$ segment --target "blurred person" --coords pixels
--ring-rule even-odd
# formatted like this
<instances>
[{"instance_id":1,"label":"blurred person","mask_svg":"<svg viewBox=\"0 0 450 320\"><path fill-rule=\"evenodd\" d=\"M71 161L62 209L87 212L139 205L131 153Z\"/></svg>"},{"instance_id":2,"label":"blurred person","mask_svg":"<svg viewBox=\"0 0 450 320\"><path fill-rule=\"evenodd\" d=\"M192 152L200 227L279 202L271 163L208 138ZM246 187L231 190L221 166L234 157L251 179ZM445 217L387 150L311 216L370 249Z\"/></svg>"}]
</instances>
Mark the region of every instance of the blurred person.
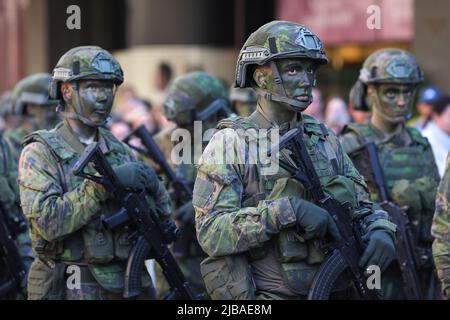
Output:
<instances>
[{"instance_id":1,"label":"blurred person","mask_svg":"<svg viewBox=\"0 0 450 320\"><path fill-rule=\"evenodd\" d=\"M230 99L232 104L233 110L238 116L243 117L247 117L251 115L256 109L257 100L257 96L254 90L250 88L238 88L232 87L230 90Z\"/></svg>"},{"instance_id":2,"label":"blurred person","mask_svg":"<svg viewBox=\"0 0 450 320\"><path fill-rule=\"evenodd\" d=\"M431 246L433 239L430 230L435 207L436 192L439 181L439 175L430 145L417 129L405 125L412 112L416 89L423 81L423 73L413 55L401 49L388 48L376 51L369 56L364 63L358 80L364 85L364 100L371 111L370 121L365 125L351 124L347 126L341 139L344 149L350 157L358 170L366 179L371 195L371 200L382 204L386 201L391 201L404 210L404 215L391 217L399 224L410 226L412 235L411 241L413 246L411 254L418 263L413 268L419 279L417 286L421 293L413 294L408 286L414 283L405 283L404 265L398 260L406 254L401 252L388 268L381 278L381 285L384 298L389 300L420 299L439 299L439 284L432 259ZM374 143L385 182L386 195L374 181L373 170L366 148L369 143ZM402 237L397 237L397 241L402 241Z\"/></svg>"},{"instance_id":3,"label":"blurred person","mask_svg":"<svg viewBox=\"0 0 450 320\"><path fill-rule=\"evenodd\" d=\"M312 95L313 99L310 106L304 111L304 113L313 117L319 122L324 122L324 107L322 98L322 94L320 90L316 88L312 88Z\"/></svg>"},{"instance_id":4,"label":"blurred person","mask_svg":"<svg viewBox=\"0 0 450 320\"><path fill-rule=\"evenodd\" d=\"M12 93L9 91L2 93L0 97L0 132L3 132L7 130L11 130L13 128L17 127L19 119L17 119L17 123L16 127L11 121L13 117L11 114L11 97Z\"/></svg>"},{"instance_id":5,"label":"blurred person","mask_svg":"<svg viewBox=\"0 0 450 320\"><path fill-rule=\"evenodd\" d=\"M435 238L433 245L433 256L441 283L443 296L448 300L450 300L450 238L449 236L450 220L450 152L448 153L446 164L446 170L443 178L439 186L436 202L436 209L433 220L432 233Z\"/></svg>"},{"instance_id":6,"label":"blurred person","mask_svg":"<svg viewBox=\"0 0 450 320\"><path fill-rule=\"evenodd\" d=\"M334 97L327 104L325 111L325 124L329 127L334 131L336 135L340 135L343 129L346 125L350 123L351 119L350 115L347 109L347 106L344 100L338 97Z\"/></svg>"},{"instance_id":7,"label":"blurred person","mask_svg":"<svg viewBox=\"0 0 450 320\"><path fill-rule=\"evenodd\" d=\"M172 68L169 64L165 62L161 62L158 67L157 71L154 77L154 85L155 83L156 94L153 95L152 100L154 104L154 107L151 112L156 127L155 129L156 131L167 126L169 121L167 120L162 111L162 106L166 97L167 91L168 88L173 76L173 72Z\"/></svg>"},{"instance_id":8,"label":"blurred person","mask_svg":"<svg viewBox=\"0 0 450 320\"><path fill-rule=\"evenodd\" d=\"M13 90L11 98L11 114L20 118L20 124L16 129L12 129L5 132L4 136L11 148L14 160L18 163L22 149L22 142L25 137L35 131L43 129L48 129L54 126L58 120L56 109L57 102L49 98L49 86L51 82L51 75L46 73L40 73L26 77L17 83Z\"/></svg>"},{"instance_id":9,"label":"blurred person","mask_svg":"<svg viewBox=\"0 0 450 320\"><path fill-rule=\"evenodd\" d=\"M130 124L125 121L121 119L116 119L112 121L112 124L110 130L112 133L118 140L123 141L132 131Z\"/></svg>"},{"instance_id":10,"label":"blurred person","mask_svg":"<svg viewBox=\"0 0 450 320\"><path fill-rule=\"evenodd\" d=\"M442 95L440 91L437 87L432 86L428 86L423 89L420 93L419 99L417 107L419 114L418 118L412 123L416 129L422 132L424 130L431 118L433 106L439 99Z\"/></svg>"},{"instance_id":11,"label":"blurred person","mask_svg":"<svg viewBox=\"0 0 450 320\"><path fill-rule=\"evenodd\" d=\"M177 78L171 86L163 106L164 113L168 119L176 123L178 127L189 131L194 138L194 122L201 121L202 129L202 137L206 130L215 128L219 120L229 116L230 107L229 94L221 80L205 72L193 72ZM207 257L197 242L195 226L195 214L190 197L188 202L182 197L181 190L174 190L173 198L175 206L174 218L182 228L180 239L176 241L173 247L173 253L196 294L207 294L200 271L200 263ZM184 162L176 167L176 175L193 189L197 172L193 157L196 146L192 138L190 144L192 153L190 157L191 161L187 163ZM165 291L165 284L161 283L156 287L160 290L159 294Z\"/></svg>"},{"instance_id":12,"label":"blurred person","mask_svg":"<svg viewBox=\"0 0 450 320\"><path fill-rule=\"evenodd\" d=\"M440 176L442 177L445 170L446 158L447 154L450 149L450 96L443 96L433 105L433 109L431 113L431 119L423 131L422 134L427 137L431 145L437 166L438 166Z\"/></svg>"},{"instance_id":13,"label":"blurred person","mask_svg":"<svg viewBox=\"0 0 450 320\"><path fill-rule=\"evenodd\" d=\"M120 87L117 91L113 109L112 114L113 116L117 116L122 117L124 113L127 113L130 107L129 103L133 101L138 98L137 94L133 86L127 85L129 86Z\"/></svg>"},{"instance_id":14,"label":"blurred person","mask_svg":"<svg viewBox=\"0 0 450 320\"><path fill-rule=\"evenodd\" d=\"M364 84L358 80L355 83L351 89L349 95L349 111L352 118L352 122L359 124L367 124L370 118L370 113L368 108L365 102L365 91Z\"/></svg>"}]
</instances>

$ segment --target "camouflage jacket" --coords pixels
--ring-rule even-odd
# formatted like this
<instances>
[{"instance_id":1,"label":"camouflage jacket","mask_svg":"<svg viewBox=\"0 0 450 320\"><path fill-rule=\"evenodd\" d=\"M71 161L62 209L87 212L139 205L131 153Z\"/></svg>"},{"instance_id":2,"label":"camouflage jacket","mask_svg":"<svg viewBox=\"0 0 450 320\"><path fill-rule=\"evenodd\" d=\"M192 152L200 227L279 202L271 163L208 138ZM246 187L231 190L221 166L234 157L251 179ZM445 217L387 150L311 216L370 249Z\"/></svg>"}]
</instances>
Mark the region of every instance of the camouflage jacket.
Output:
<instances>
[{"instance_id":1,"label":"camouflage jacket","mask_svg":"<svg viewBox=\"0 0 450 320\"><path fill-rule=\"evenodd\" d=\"M19 165L19 180L21 204L25 215L29 221L33 248L40 259L49 264L60 261L91 264L95 278L107 289L118 292L123 288L124 263L128 258L131 245L128 240L128 232L125 227L112 231L104 229L100 218L118 212L119 205L103 187L93 182L73 175L71 169L79 158L85 147L76 137L67 123L63 122L51 131L38 131L26 137ZM119 141L107 130L100 128L97 137L102 150L113 168L128 162L136 160L129 147ZM159 190L154 196L163 218L168 217L170 210L170 200L164 187L161 182Z\"/></svg>"},{"instance_id":2,"label":"camouflage jacket","mask_svg":"<svg viewBox=\"0 0 450 320\"><path fill-rule=\"evenodd\" d=\"M7 184L1 188L7 187L10 191L5 193L3 188L0 196L0 200L12 220L17 223L18 226L24 222L24 218L20 206L19 191L19 187L17 183L17 164L13 159L11 150L8 144L0 134L0 176L3 180L1 183ZM14 235L20 256L23 258L25 269L27 272L33 259L33 255L31 247L31 241L28 232L28 228L22 232ZM24 287L24 293L26 297L26 291Z\"/></svg>"},{"instance_id":3,"label":"camouflage jacket","mask_svg":"<svg viewBox=\"0 0 450 320\"><path fill-rule=\"evenodd\" d=\"M8 131L5 132L4 137L8 144L11 151L14 162L15 163L17 167L23 147L22 146L23 140L28 133L26 131L23 127L18 127L17 129Z\"/></svg>"},{"instance_id":4,"label":"camouflage jacket","mask_svg":"<svg viewBox=\"0 0 450 320\"><path fill-rule=\"evenodd\" d=\"M436 267L438 271L438 275L442 283L442 288L448 298L450 299L450 208L449 204L450 200L450 152L447 159L446 171L438 190L436 202L436 210L433 221L432 230L432 234L435 238L433 245L433 254Z\"/></svg>"},{"instance_id":5,"label":"camouflage jacket","mask_svg":"<svg viewBox=\"0 0 450 320\"><path fill-rule=\"evenodd\" d=\"M414 128L406 127L396 134L386 139L383 134L371 125L361 125L351 124L345 128L341 141L345 151L352 157L353 152L368 142L375 142L378 152L378 156L385 180L390 199L400 206L406 208L413 227L413 231L416 237L416 241L428 247L432 241L430 230L432 218L435 208L436 189L439 182L439 176L431 148L427 140ZM379 201L379 190L371 189L371 201ZM357 168L363 176L370 173L365 173L362 165L355 162Z\"/></svg>"},{"instance_id":6,"label":"camouflage jacket","mask_svg":"<svg viewBox=\"0 0 450 320\"><path fill-rule=\"evenodd\" d=\"M198 240L204 251L211 257L219 257L248 252L252 259L257 259L259 249L273 240L280 242L281 234L295 226L296 217L288 197L282 193L273 195L276 189L281 189L289 183L290 174L280 168L267 174L262 170L265 165L260 161L253 162L249 159L258 159L255 153L259 153L257 145L262 146L267 134L258 137L263 140L257 141L257 132L243 136L237 129L270 129L274 127L257 111L248 118L235 118L222 122L219 126L220 131L212 138L199 163L197 179L194 187L193 204L196 211L196 224ZM374 209L368 199L367 187L333 133L310 116L299 114L299 119L288 124L287 128L280 128L282 132L286 130L299 127L304 129L304 138L322 186L330 186L329 192L339 201L344 202L349 201L354 207L353 218L362 218L362 231L365 235L375 229L384 229L393 236L395 226L389 220L386 212ZM304 248L304 244L299 244L298 256L279 264L285 275L284 280L296 294L306 294L314 274L324 257L319 255L312 259L313 252L320 251L308 242L308 249ZM349 182L350 190L336 189L331 191L333 183L343 179ZM306 192L300 192L293 195L312 201ZM219 160L226 153L225 157L231 156L232 161Z\"/></svg>"}]
</instances>

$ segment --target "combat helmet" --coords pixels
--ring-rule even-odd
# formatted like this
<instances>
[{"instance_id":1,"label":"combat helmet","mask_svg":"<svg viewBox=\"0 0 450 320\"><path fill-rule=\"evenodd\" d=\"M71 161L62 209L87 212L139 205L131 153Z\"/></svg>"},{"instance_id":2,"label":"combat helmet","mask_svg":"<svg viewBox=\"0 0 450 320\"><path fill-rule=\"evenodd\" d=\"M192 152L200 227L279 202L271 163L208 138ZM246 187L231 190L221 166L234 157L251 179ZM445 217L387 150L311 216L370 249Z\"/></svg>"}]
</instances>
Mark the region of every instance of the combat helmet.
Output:
<instances>
[{"instance_id":1,"label":"combat helmet","mask_svg":"<svg viewBox=\"0 0 450 320\"><path fill-rule=\"evenodd\" d=\"M123 72L119 63L108 51L96 46L84 46L74 48L70 50L62 56L53 71L50 93L50 97L59 101L59 105L58 110L63 116L78 119L88 125L96 125L89 120L82 116L79 107L78 81L85 80L99 80L112 81L116 86L120 86L124 80ZM75 104L76 114L67 113L62 111L63 107L62 98L60 91L60 87L62 83L71 83L74 89L76 102Z\"/></svg>"},{"instance_id":2,"label":"combat helmet","mask_svg":"<svg viewBox=\"0 0 450 320\"><path fill-rule=\"evenodd\" d=\"M0 117L2 117L4 118L12 114L12 92L10 91L5 91L0 97Z\"/></svg>"},{"instance_id":3,"label":"combat helmet","mask_svg":"<svg viewBox=\"0 0 450 320\"><path fill-rule=\"evenodd\" d=\"M170 87L163 105L163 111L167 119L176 123L180 126L190 125L195 121L206 121L216 114L222 113L224 117L231 117L232 113L227 91L221 80L203 71L195 71L177 78Z\"/></svg>"},{"instance_id":4,"label":"combat helmet","mask_svg":"<svg viewBox=\"0 0 450 320\"><path fill-rule=\"evenodd\" d=\"M52 78L50 74L46 73L39 73L27 77L18 82L13 90L11 98L11 113L15 115L25 115L27 111L25 107L29 104L34 104L46 107L56 106L57 102L49 97L49 88Z\"/></svg>"},{"instance_id":5,"label":"combat helmet","mask_svg":"<svg viewBox=\"0 0 450 320\"><path fill-rule=\"evenodd\" d=\"M322 43L319 38L304 25L286 21L273 21L260 28L251 35L244 45L239 55L236 68L236 73L235 86L243 88L252 86L252 77L250 74L250 66L261 66L269 62L276 82L280 88L280 92L285 92L282 80L276 64L274 60L288 58L301 58L314 60L319 65L327 64L328 62ZM303 105L296 99L290 99L283 95L265 94L265 97L269 100L286 103L298 108L305 109Z\"/></svg>"},{"instance_id":6,"label":"combat helmet","mask_svg":"<svg viewBox=\"0 0 450 320\"><path fill-rule=\"evenodd\" d=\"M366 59L360 72L359 80L366 85L378 83L388 83L409 84L416 85L422 83L424 79L423 74L413 55L403 50L394 48L389 48L387 49L382 49L375 52Z\"/></svg>"}]
</instances>

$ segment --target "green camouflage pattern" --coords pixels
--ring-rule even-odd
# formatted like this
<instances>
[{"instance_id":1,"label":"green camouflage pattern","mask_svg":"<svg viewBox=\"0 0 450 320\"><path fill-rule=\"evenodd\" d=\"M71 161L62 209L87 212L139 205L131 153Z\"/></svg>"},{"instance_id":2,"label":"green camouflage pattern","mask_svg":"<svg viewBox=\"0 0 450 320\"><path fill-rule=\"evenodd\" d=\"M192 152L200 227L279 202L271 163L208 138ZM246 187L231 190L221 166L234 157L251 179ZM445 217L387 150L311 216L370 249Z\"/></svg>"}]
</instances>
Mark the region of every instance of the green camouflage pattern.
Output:
<instances>
[{"instance_id":1,"label":"green camouflage pattern","mask_svg":"<svg viewBox=\"0 0 450 320\"><path fill-rule=\"evenodd\" d=\"M2 184L1 189L0 200L14 221L19 221L24 220L20 206L19 189L17 182L17 162L14 161L11 150L6 142L0 134L0 183ZM34 258L31 246L31 240L28 234L28 230L26 230L22 233L16 235L16 243L21 257L22 257L26 272L29 270L31 263ZM26 290L26 283L22 290L17 298L20 299L25 299L27 295ZM2 267L0 263L0 271Z\"/></svg>"},{"instance_id":2,"label":"green camouflage pattern","mask_svg":"<svg viewBox=\"0 0 450 320\"><path fill-rule=\"evenodd\" d=\"M228 102L228 93L222 82L217 78L205 72L197 71L178 77L172 84L169 89L165 100L163 104L163 111L166 118L178 124L191 123L198 119L195 115L207 108L213 102L218 99L222 99Z\"/></svg>"},{"instance_id":3,"label":"green camouflage pattern","mask_svg":"<svg viewBox=\"0 0 450 320\"><path fill-rule=\"evenodd\" d=\"M432 234L435 238L433 245L433 254L438 276L441 282L443 291L447 299L450 299L450 208L449 204L450 200L450 152L447 158L447 164L445 174L439 186L436 201L436 209L432 226Z\"/></svg>"},{"instance_id":4,"label":"green camouflage pattern","mask_svg":"<svg viewBox=\"0 0 450 320\"><path fill-rule=\"evenodd\" d=\"M82 80L105 80L112 81L117 85L123 84L124 79L124 75L119 63L117 61L108 51L96 46L85 46L81 47L77 47L70 50L62 56L53 71L50 95L52 99L61 99L59 90L58 89L59 84L63 82L72 82Z\"/></svg>"},{"instance_id":5,"label":"green camouflage pattern","mask_svg":"<svg viewBox=\"0 0 450 320\"><path fill-rule=\"evenodd\" d=\"M293 58L303 58L315 60L319 64L326 64L328 61L321 40L304 25L286 21L273 21L266 24L250 35L243 47L238 58L236 70L236 87L251 87L251 76L247 74L250 65L262 65L274 59ZM271 37L274 39L276 48L271 48L270 41Z\"/></svg>"},{"instance_id":6,"label":"green camouflage pattern","mask_svg":"<svg viewBox=\"0 0 450 320\"><path fill-rule=\"evenodd\" d=\"M418 65L414 56L404 50L391 48L389 49L382 49L375 52L366 59L361 70L359 78L364 84L379 83L419 84L419 83L423 82L423 73Z\"/></svg>"},{"instance_id":7,"label":"green camouflage pattern","mask_svg":"<svg viewBox=\"0 0 450 320\"><path fill-rule=\"evenodd\" d=\"M17 167L23 147L22 144L24 139L27 135L31 133L26 129L24 125L22 125L17 128L13 130L9 130L4 133L4 138L5 140L8 144L12 154L13 160Z\"/></svg>"},{"instance_id":8,"label":"green camouflage pattern","mask_svg":"<svg viewBox=\"0 0 450 320\"><path fill-rule=\"evenodd\" d=\"M210 141L199 163L197 179L194 188L193 203L196 213L196 224L198 240L204 251L212 258L228 256L243 253L252 255L267 244L279 242L279 234L292 228L296 222L296 217L288 197L279 197L269 196L275 185L282 180L289 180L290 175L281 168L273 175L265 175L262 171L263 166L261 162L251 165L248 159L258 159L257 154L260 143L253 148L249 145L255 141L253 137L240 134L234 129L272 128L271 124L260 125L252 116L248 118L234 118L221 122L220 130ZM357 206L353 212L354 217L367 216L373 210L372 205L368 200L367 186L342 148L336 136L328 128L326 136L317 120L309 116L299 114L299 120L290 122L282 131L303 126L305 130L305 142L322 185L331 185L340 177L352 180L353 194L336 191L333 195L342 202L352 199ZM279 262L278 269L286 275L285 284L295 293L301 285L309 286L315 273L323 260L306 254L300 261L283 263ZM392 234L395 228L384 211L377 210L378 217L371 220L366 220L362 227L363 235L378 227ZM227 155L234 154L237 163L223 163L217 162L224 149L227 150ZM249 155L243 155L242 150L249 150ZM305 192L305 200L313 200Z\"/></svg>"},{"instance_id":9,"label":"green camouflage pattern","mask_svg":"<svg viewBox=\"0 0 450 320\"><path fill-rule=\"evenodd\" d=\"M96 280L105 290L118 293L123 289L123 278L131 244L128 240L128 232L126 228L111 231L104 228L100 221L101 217L117 213L120 204L113 199L103 186L73 175L71 169L85 149L65 121L52 130L35 132L25 139L25 146L19 164L19 179L21 204L24 213L30 224L30 233L34 250L38 258L49 265L60 265L59 261L67 264L74 263L87 263ZM136 160L130 148L116 139L108 130L100 128L98 132L98 141L110 164L114 168L124 163ZM45 291L49 287L44 285L52 275L52 269L45 272L32 267L30 272L29 291L29 299L46 299L53 294ZM168 219L170 210L170 198L161 182L158 193L152 195L156 200L163 219Z\"/></svg>"},{"instance_id":10,"label":"green camouflage pattern","mask_svg":"<svg viewBox=\"0 0 450 320\"><path fill-rule=\"evenodd\" d=\"M406 213L411 223L411 227L418 252L430 252L433 239L430 230L435 207L436 190L439 182L439 175L431 148L427 140L414 128L406 127L400 132L388 139L384 138L384 135L370 124L366 125L351 124L345 128L341 140L344 150L350 155L366 141L373 141L376 145L379 159L387 186L390 199L401 207L406 209ZM383 277L383 292L386 299L405 299L401 289L402 283L400 270L392 264ZM427 294L427 298L436 298L436 288L431 288L432 268L428 267L419 271L424 290ZM371 189L370 193L372 202L380 202L379 191ZM364 176L364 168L358 168L361 172Z\"/></svg>"},{"instance_id":11,"label":"green camouflage pattern","mask_svg":"<svg viewBox=\"0 0 450 320\"><path fill-rule=\"evenodd\" d=\"M14 115L23 115L26 111L26 104L34 104L42 106L56 107L57 101L49 99L49 89L52 78L51 74L43 73L39 73L27 77L21 80L15 87L12 94L12 102L13 106L12 110Z\"/></svg>"}]
</instances>

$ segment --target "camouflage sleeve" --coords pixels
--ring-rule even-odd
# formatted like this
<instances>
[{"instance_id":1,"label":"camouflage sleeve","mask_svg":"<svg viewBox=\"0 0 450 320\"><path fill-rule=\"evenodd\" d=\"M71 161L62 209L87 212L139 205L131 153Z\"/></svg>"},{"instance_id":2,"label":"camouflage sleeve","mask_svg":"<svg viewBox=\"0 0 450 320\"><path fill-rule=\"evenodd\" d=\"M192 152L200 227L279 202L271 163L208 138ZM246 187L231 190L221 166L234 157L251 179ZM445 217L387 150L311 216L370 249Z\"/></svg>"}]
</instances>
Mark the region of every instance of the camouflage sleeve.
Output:
<instances>
[{"instance_id":1,"label":"camouflage sleeve","mask_svg":"<svg viewBox=\"0 0 450 320\"><path fill-rule=\"evenodd\" d=\"M450 297L450 218L450 208L449 204L450 194L450 153L447 159L447 169L439 187L436 202L436 209L431 232L435 239L433 245L433 254L439 278L441 281L443 290L449 299Z\"/></svg>"},{"instance_id":2,"label":"camouflage sleeve","mask_svg":"<svg viewBox=\"0 0 450 320\"><path fill-rule=\"evenodd\" d=\"M374 230L379 229L386 231L395 239L396 224L392 223L389 214L381 208L378 204L371 202L368 188L363 178L358 171L344 149L343 145L338 140L337 142L338 151L341 156L341 159L343 174L354 182L357 195L357 202L359 205L353 212L354 218L362 218L362 232L364 236ZM350 134L345 135L350 137Z\"/></svg>"},{"instance_id":3,"label":"camouflage sleeve","mask_svg":"<svg viewBox=\"0 0 450 320\"><path fill-rule=\"evenodd\" d=\"M34 227L44 239L51 242L62 238L78 230L88 223L100 210L102 201L108 199L108 194L102 186L91 181L85 180L74 190L64 194L58 178L58 172L57 165L47 148L40 143L36 142L24 147L19 163L19 178L21 205L24 213Z\"/></svg>"},{"instance_id":4,"label":"camouflage sleeve","mask_svg":"<svg viewBox=\"0 0 450 320\"><path fill-rule=\"evenodd\" d=\"M259 202L258 207L241 207L243 191L242 172L242 166L230 161L217 161L226 149L227 156L234 153L236 159L238 158L234 142L228 142L234 139L239 139L233 130L226 129L219 132L212 138L201 159L193 194L193 203L196 213L196 226L199 243L207 254L213 257L229 255L244 252L260 246L270 239L272 235L279 233L281 229L295 225L296 217L288 198L283 198L272 201L264 200Z\"/></svg>"}]
</instances>

